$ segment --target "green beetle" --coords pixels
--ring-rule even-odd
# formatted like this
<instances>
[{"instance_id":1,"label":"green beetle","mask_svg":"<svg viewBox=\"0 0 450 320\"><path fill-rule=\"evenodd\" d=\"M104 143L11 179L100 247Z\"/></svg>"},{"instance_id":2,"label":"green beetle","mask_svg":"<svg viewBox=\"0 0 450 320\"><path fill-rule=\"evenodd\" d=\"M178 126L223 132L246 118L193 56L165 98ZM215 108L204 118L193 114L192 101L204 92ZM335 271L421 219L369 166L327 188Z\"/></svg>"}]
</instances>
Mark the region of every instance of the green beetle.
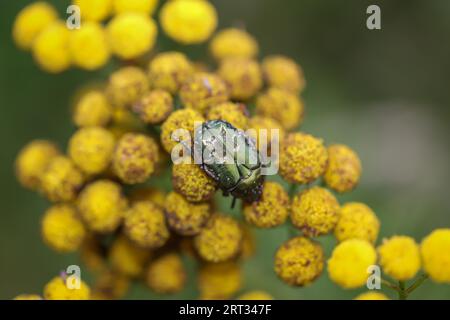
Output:
<instances>
[{"instance_id":1,"label":"green beetle","mask_svg":"<svg viewBox=\"0 0 450 320\"><path fill-rule=\"evenodd\" d=\"M233 197L233 207L235 198L240 198L247 202L259 201L261 197L264 178L261 174L261 161L260 156L253 139L227 122L222 120L210 120L197 127L194 138L194 157L195 163L199 164L206 174L215 180L225 195L231 194Z\"/></svg>"}]
</instances>

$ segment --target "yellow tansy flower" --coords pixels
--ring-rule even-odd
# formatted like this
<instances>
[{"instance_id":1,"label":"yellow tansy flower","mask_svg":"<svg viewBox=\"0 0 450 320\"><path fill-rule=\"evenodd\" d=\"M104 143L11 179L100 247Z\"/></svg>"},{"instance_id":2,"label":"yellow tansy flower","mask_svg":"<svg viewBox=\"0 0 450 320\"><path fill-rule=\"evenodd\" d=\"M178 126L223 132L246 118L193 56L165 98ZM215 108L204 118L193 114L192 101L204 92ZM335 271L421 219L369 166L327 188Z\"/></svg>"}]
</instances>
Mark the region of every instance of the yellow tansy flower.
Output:
<instances>
[{"instance_id":1,"label":"yellow tansy flower","mask_svg":"<svg viewBox=\"0 0 450 320\"><path fill-rule=\"evenodd\" d=\"M87 70L94 70L104 66L108 61L110 57L110 49L107 41L106 34L103 28L100 24L93 22L85 22L80 29L73 30L70 32L69 43L68 43L71 56L74 65Z\"/></svg>"},{"instance_id":2,"label":"yellow tansy flower","mask_svg":"<svg viewBox=\"0 0 450 320\"><path fill-rule=\"evenodd\" d=\"M113 157L113 169L116 175L126 184L133 184L145 182L155 170L155 166L159 160L159 150L157 145L153 138L143 134L127 133L118 141Z\"/></svg>"},{"instance_id":3,"label":"yellow tansy flower","mask_svg":"<svg viewBox=\"0 0 450 320\"><path fill-rule=\"evenodd\" d=\"M208 176L197 164L177 164L172 166L172 182L174 190L183 195L189 202L201 202L209 200L214 196L217 188L215 181Z\"/></svg>"},{"instance_id":4,"label":"yellow tansy flower","mask_svg":"<svg viewBox=\"0 0 450 320\"><path fill-rule=\"evenodd\" d=\"M46 27L36 38L32 46L32 51L34 58L39 66L45 71L51 73L59 73L66 70L71 66L72 60L69 45L70 31L63 22L59 21L58 22L54 22Z\"/></svg>"},{"instance_id":5,"label":"yellow tansy flower","mask_svg":"<svg viewBox=\"0 0 450 320\"><path fill-rule=\"evenodd\" d=\"M104 20L109 17L112 12L112 0L73 0L73 4L79 6L81 14L81 19L86 21L90 21L99 22Z\"/></svg>"},{"instance_id":6,"label":"yellow tansy flower","mask_svg":"<svg viewBox=\"0 0 450 320\"><path fill-rule=\"evenodd\" d=\"M151 262L146 272L146 284L155 292L161 294L173 294L182 290L186 282L187 275L181 258L178 254L172 253L167 253L157 258Z\"/></svg>"},{"instance_id":7,"label":"yellow tansy flower","mask_svg":"<svg viewBox=\"0 0 450 320\"><path fill-rule=\"evenodd\" d=\"M325 171L328 160L328 155L327 150L324 146L322 140L305 133L290 133L283 141L280 148L280 174L287 182L304 184L312 182L321 176L322 176Z\"/></svg>"},{"instance_id":8,"label":"yellow tansy flower","mask_svg":"<svg viewBox=\"0 0 450 320\"><path fill-rule=\"evenodd\" d=\"M56 146L52 142L44 140L34 140L26 145L19 153L15 162L15 166L16 174L20 183L25 187L34 190L39 190L41 186L43 172L53 158L57 156L60 152Z\"/></svg>"},{"instance_id":9,"label":"yellow tansy flower","mask_svg":"<svg viewBox=\"0 0 450 320\"><path fill-rule=\"evenodd\" d=\"M344 145L331 145L328 149L329 161L324 177L326 184L331 188L339 192L345 192L350 191L358 184L361 174L361 164L358 155L350 148Z\"/></svg>"},{"instance_id":10,"label":"yellow tansy flower","mask_svg":"<svg viewBox=\"0 0 450 320\"><path fill-rule=\"evenodd\" d=\"M247 222L261 228L270 228L275 227L284 223L289 215L290 203L289 197L287 193L280 184L273 182L265 182L263 186L263 192L260 201L247 204L246 202L244 205L243 212Z\"/></svg>"},{"instance_id":11,"label":"yellow tansy flower","mask_svg":"<svg viewBox=\"0 0 450 320\"><path fill-rule=\"evenodd\" d=\"M188 79L183 85L180 90L180 97L184 107L194 109L202 114L206 114L211 107L228 101L229 95L229 91L225 82L217 75L210 73L197 73Z\"/></svg>"},{"instance_id":12,"label":"yellow tansy flower","mask_svg":"<svg viewBox=\"0 0 450 320\"><path fill-rule=\"evenodd\" d=\"M217 27L217 14L214 6L207 1L199 0L178 0L176 1L167 1L161 9L160 16L161 25L166 34L171 38L178 42L185 44L196 44L204 42L210 37Z\"/></svg>"},{"instance_id":13,"label":"yellow tansy flower","mask_svg":"<svg viewBox=\"0 0 450 320\"><path fill-rule=\"evenodd\" d=\"M141 247L155 249L163 246L167 241L170 235L166 223L164 214L161 208L148 201L143 201L135 203L126 213L124 226L125 232L129 238Z\"/></svg>"},{"instance_id":14,"label":"yellow tansy flower","mask_svg":"<svg viewBox=\"0 0 450 320\"><path fill-rule=\"evenodd\" d=\"M120 185L114 182L107 180L97 180L86 187L81 193L78 199L78 208L83 219L91 230L102 233L106 233L114 231L121 223L127 208L127 200L123 195Z\"/></svg>"},{"instance_id":15,"label":"yellow tansy flower","mask_svg":"<svg viewBox=\"0 0 450 320\"><path fill-rule=\"evenodd\" d=\"M401 281L405 281L414 278L421 266L420 253L418 245L413 238L405 236L394 236L388 239L384 239L382 244L378 248L379 262L384 272L385 273L395 279Z\"/></svg>"},{"instance_id":16,"label":"yellow tansy flower","mask_svg":"<svg viewBox=\"0 0 450 320\"><path fill-rule=\"evenodd\" d=\"M273 56L269 56L264 59L262 65L264 75L267 82L269 86L286 90L296 94L300 93L304 88L306 84L304 77L303 72L299 65L291 59L287 57L279 55L275 55Z\"/></svg>"},{"instance_id":17,"label":"yellow tansy flower","mask_svg":"<svg viewBox=\"0 0 450 320\"><path fill-rule=\"evenodd\" d=\"M47 300L90 300L90 288L80 279L80 288L69 288L67 281L69 280L68 276L57 276L45 285L44 290L44 298Z\"/></svg>"},{"instance_id":18,"label":"yellow tansy flower","mask_svg":"<svg viewBox=\"0 0 450 320\"><path fill-rule=\"evenodd\" d=\"M424 270L435 282L442 283L450 283L450 229L441 228L443 229L437 229L423 239L420 247Z\"/></svg>"},{"instance_id":19,"label":"yellow tansy flower","mask_svg":"<svg viewBox=\"0 0 450 320\"><path fill-rule=\"evenodd\" d=\"M197 203L199 204L190 203L182 196L175 192L171 192L166 198L164 208L168 224L172 230L179 234L186 236L190 236L195 235L201 232L203 228L211 217L211 209L209 203Z\"/></svg>"},{"instance_id":20,"label":"yellow tansy flower","mask_svg":"<svg viewBox=\"0 0 450 320\"><path fill-rule=\"evenodd\" d=\"M328 273L331 280L342 287L348 289L358 288L366 284L367 279L369 275L368 268L376 263L377 258L376 251L370 243L364 240L355 239L351 239L338 244L334 249L331 257L328 261Z\"/></svg>"},{"instance_id":21,"label":"yellow tansy flower","mask_svg":"<svg viewBox=\"0 0 450 320\"><path fill-rule=\"evenodd\" d=\"M193 74L194 68L191 62L182 52L163 52L156 55L149 65L149 75L151 86L156 89L166 90L173 94L177 93L182 84Z\"/></svg>"},{"instance_id":22,"label":"yellow tansy flower","mask_svg":"<svg viewBox=\"0 0 450 320\"><path fill-rule=\"evenodd\" d=\"M230 87L230 97L237 100L246 101L255 96L262 87L263 84L262 73L261 69L257 61L246 58L228 58L223 60L218 71L218 73L222 78Z\"/></svg>"},{"instance_id":23,"label":"yellow tansy flower","mask_svg":"<svg viewBox=\"0 0 450 320\"><path fill-rule=\"evenodd\" d=\"M291 208L291 218L293 225L302 230L303 234L309 237L312 237L327 234L333 231L339 218L339 204L337 200L331 192L324 188L318 187L313 187L306 190L294 197Z\"/></svg>"},{"instance_id":24,"label":"yellow tansy flower","mask_svg":"<svg viewBox=\"0 0 450 320\"><path fill-rule=\"evenodd\" d=\"M115 139L112 133L106 129L99 127L86 127L78 130L71 138L69 142L68 153L75 164L84 172L89 175L98 174L106 170L111 162L115 146Z\"/></svg>"},{"instance_id":25,"label":"yellow tansy flower","mask_svg":"<svg viewBox=\"0 0 450 320\"><path fill-rule=\"evenodd\" d=\"M150 258L152 253L148 249L142 248L136 245L123 235L119 235L113 242L109 251L108 259L112 267L115 271L132 278L137 278L143 275L145 268L146 264Z\"/></svg>"},{"instance_id":26,"label":"yellow tansy flower","mask_svg":"<svg viewBox=\"0 0 450 320\"><path fill-rule=\"evenodd\" d=\"M210 46L210 51L214 58L221 60L232 57L253 58L257 55L259 50L257 41L248 33L246 31L235 28L229 28L220 31L215 35L211 41Z\"/></svg>"},{"instance_id":27,"label":"yellow tansy flower","mask_svg":"<svg viewBox=\"0 0 450 320\"><path fill-rule=\"evenodd\" d=\"M320 276L323 270L324 262L324 255L323 250L319 243L316 242L303 237L297 237L289 240L282 245L277 251L275 255L275 271L280 278L289 285L298 286L304 286L310 284Z\"/></svg>"},{"instance_id":28,"label":"yellow tansy flower","mask_svg":"<svg viewBox=\"0 0 450 320\"><path fill-rule=\"evenodd\" d=\"M89 90L81 95L77 101L74 107L73 116L73 121L77 127L101 126L106 126L111 120L113 111L111 106L104 92L100 90Z\"/></svg>"},{"instance_id":29,"label":"yellow tansy flower","mask_svg":"<svg viewBox=\"0 0 450 320\"><path fill-rule=\"evenodd\" d=\"M57 202L69 202L75 200L79 190L81 189L85 179L81 171L78 169L70 158L63 156L57 156L51 159L43 172L41 177L42 189L44 193L50 201Z\"/></svg>"},{"instance_id":30,"label":"yellow tansy flower","mask_svg":"<svg viewBox=\"0 0 450 320\"><path fill-rule=\"evenodd\" d=\"M242 285L242 276L240 266L234 262L224 262L222 263L210 263L202 266L199 271L198 282L198 286L200 293L200 299L207 300L229 299L237 293Z\"/></svg>"},{"instance_id":31,"label":"yellow tansy flower","mask_svg":"<svg viewBox=\"0 0 450 320\"><path fill-rule=\"evenodd\" d=\"M23 8L18 14L15 19L13 27L13 38L16 44L21 48L26 50L30 49L37 36L49 25L58 19L58 15L55 9L48 3L41 1L37 1Z\"/></svg>"},{"instance_id":32,"label":"yellow tansy flower","mask_svg":"<svg viewBox=\"0 0 450 320\"><path fill-rule=\"evenodd\" d=\"M366 240L374 244L377 239L380 227L380 223L374 212L366 204L355 202L351 202L343 205L340 210L339 218L335 230L336 239L341 242L350 239L357 239Z\"/></svg>"},{"instance_id":33,"label":"yellow tansy flower","mask_svg":"<svg viewBox=\"0 0 450 320\"><path fill-rule=\"evenodd\" d=\"M363 293L354 298L354 300L389 300L389 298L382 293L378 292L368 291L370 292Z\"/></svg>"},{"instance_id":34,"label":"yellow tansy flower","mask_svg":"<svg viewBox=\"0 0 450 320\"><path fill-rule=\"evenodd\" d=\"M127 60L137 58L143 55L151 50L155 43L158 29L155 22L149 17L141 13L127 12L115 16L109 23L107 27L107 33L112 52L121 59Z\"/></svg>"},{"instance_id":35,"label":"yellow tansy flower","mask_svg":"<svg viewBox=\"0 0 450 320\"><path fill-rule=\"evenodd\" d=\"M256 113L259 115L272 118L278 121L282 125L284 129L289 130L295 129L303 120L304 108L303 102L294 94L278 88L269 88L266 92L258 96L256 103Z\"/></svg>"},{"instance_id":36,"label":"yellow tansy flower","mask_svg":"<svg viewBox=\"0 0 450 320\"><path fill-rule=\"evenodd\" d=\"M45 242L51 247L57 251L62 252L71 252L77 250L81 245L86 235L85 227L81 221L75 208L70 205L56 205L47 210L42 220L41 229L42 236Z\"/></svg>"},{"instance_id":37,"label":"yellow tansy flower","mask_svg":"<svg viewBox=\"0 0 450 320\"><path fill-rule=\"evenodd\" d=\"M242 241L242 230L239 224L233 219L231 217L220 214L214 214L206 225L194 239L194 243L198 253L205 260L209 262L220 262L232 259L234 257L238 254L241 249Z\"/></svg>"}]
</instances>

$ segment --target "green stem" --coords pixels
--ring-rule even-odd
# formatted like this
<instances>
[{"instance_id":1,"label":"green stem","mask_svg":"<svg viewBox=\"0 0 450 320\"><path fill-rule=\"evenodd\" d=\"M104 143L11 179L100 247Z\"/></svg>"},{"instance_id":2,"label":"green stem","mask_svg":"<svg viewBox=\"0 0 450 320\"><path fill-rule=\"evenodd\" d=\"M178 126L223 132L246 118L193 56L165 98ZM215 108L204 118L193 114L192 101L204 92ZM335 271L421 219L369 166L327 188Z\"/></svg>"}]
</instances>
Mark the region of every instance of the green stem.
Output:
<instances>
[{"instance_id":1,"label":"green stem","mask_svg":"<svg viewBox=\"0 0 450 320\"><path fill-rule=\"evenodd\" d=\"M242 219L241 210L241 206L242 205L238 204L239 199L235 198L236 197L231 197L230 210L231 215L235 218L235 219L240 220Z\"/></svg>"},{"instance_id":2,"label":"green stem","mask_svg":"<svg viewBox=\"0 0 450 320\"><path fill-rule=\"evenodd\" d=\"M424 274L422 274L411 286L406 289L406 294L408 295L413 292L413 291L419 287L428 279L428 275Z\"/></svg>"},{"instance_id":3,"label":"green stem","mask_svg":"<svg viewBox=\"0 0 450 320\"><path fill-rule=\"evenodd\" d=\"M391 289L397 292L399 292L399 287L392 283L384 279L381 279L381 283Z\"/></svg>"},{"instance_id":4,"label":"green stem","mask_svg":"<svg viewBox=\"0 0 450 320\"><path fill-rule=\"evenodd\" d=\"M398 281L398 286L385 279L381 279L381 283L391 289L397 292L399 300L407 300L408 296L416 289L422 285L428 278L428 275L424 274L422 274L412 285L407 288L406 287L406 283L403 281Z\"/></svg>"},{"instance_id":5,"label":"green stem","mask_svg":"<svg viewBox=\"0 0 450 320\"><path fill-rule=\"evenodd\" d=\"M319 185L324 188L328 187L327 186L326 181L325 183L325 179L322 178Z\"/></svg>"},{"instance_id":6,"label":"green stem","mask_svg":"<svg viewBox=\"0 0 450 320\"><path fill-rule=\"evenodd\" d=\"M398 294L399 300L406 300L408 298L408 294L405 289L405 282L403 281L399 281L399 289Z\"/></svg>"},{"instance_id":7,"label":"green stem","mask_svg":"<svg viewBox=\"0 0 450 320\"><path fill-rule=\"evenodd\" d=\"M291 221L289 221L286 225L287 229L288 239L290 239L298 236L299 234L299 230L293 225Z\"/></svg>"},{"instance_id":8,"label":"green stem","mask_svg":"<svg viewBox=\"0 0 450 320\"><path fill-rule=\"evenodd\" d=\"M289 229L289 236L292 238L298 236L298 231L294 226L290 226Z\"/></svg>"},{"instance_id":9,"label":"green stem","mask_svg":"<svg viewBox=\"0 0 450 320\"><path fill-rule=\"evenodd\" d=\"M293 183L290 186L289 190L289 194L290 198L293 198L296 192L297 188L297 184Z\"/></svg>"}]
</instances>

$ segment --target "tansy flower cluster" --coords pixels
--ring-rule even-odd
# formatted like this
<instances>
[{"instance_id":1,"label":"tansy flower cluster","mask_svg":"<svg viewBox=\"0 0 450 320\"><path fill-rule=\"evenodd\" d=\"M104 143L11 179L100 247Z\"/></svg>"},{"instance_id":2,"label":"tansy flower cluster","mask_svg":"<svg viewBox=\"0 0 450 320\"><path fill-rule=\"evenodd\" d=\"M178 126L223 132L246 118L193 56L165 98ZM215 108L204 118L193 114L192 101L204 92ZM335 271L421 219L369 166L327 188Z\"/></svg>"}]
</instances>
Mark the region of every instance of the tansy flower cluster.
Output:
<instances>
[{"instance_id":1,"label":"tansy flower cluster","mask_svg":"<svg viewBox=\"0 0 450 320\"><path fill-rule=\"evenodd\" d=\"M396 235L379 241L380 222L375 212L366 204L358 202L339 203L340 194L351 191L358 185L362 172L360 157L350 146L329 143L300 129L305 117L305 106L301 96L306 84L302 68L291 58L279 54L261 58L257 40L245 30L232 28L216 31L218 17L214 6L206 0L173 0L160 3L156 0L74 0L81 10L81 27L70 31L49 3L37 2L19 11L13 29L13 37L19 48L31 51L37 63L45 71L56 74L73 66L88 70L102 68L114 55L113 70L106 79L97 79L100 84L80 89L71 110L75 129L65 149L47 140L33 140L20 150L15 163L16 176L21 185L40 194L49 201L48 211L42 213L41 233L43 242L59 253L78 252L84 264L96 277L90 287L83 281L78 289L69 289L70 276L63 273L50 280L44 287L43 295L21 294L15 299L119 299L125 297L130 284L139 281L157 294L166 295L182 292L189 280L186 263L188 259L196 261L197 299L273 300L272 294L246 286L241 266L255 254L258 243L253 237L252 228L268 229L284 226L290 230L289 239L281 239L272 261L274 273L287 285L301 287L311 285L325 272L336 285L346 289L361 288L367 283L369 267L379 265L383 271L383 283L405 297L413 290L403 283L415 279L414 290L427 276L437 283L450 283L450 229L437 229L418 243L408 236ZM279 164L279 177L268 177L262 184L262 192L259 201L240 203L240 216L220 210L217 201L221 196L218 183L198 164L171 162L172 153L185 153L182 142L192 137L197 126L208 120L222 120L243 131L250 129L248 137L256 142L259 149L266 148ZM182 51L171 51L156 41L159 27L166 36L184 46L206 43L214 64L194 61ZM322 236L334 236L336 245L330 255L321 247ZM356 299L388 299L381 292L365 292ZM278 141L264 139L262 132L279 129ZM157 15L160 26L153 20Z\"/></svg>"},{"instance_id":2,"label":"tansy flower cluster","mask_svg":"<svg viewBox=\"0 0 450 320\"><path fill-rule=\"evenodd\" d=\"M49 4L40 0L26 7L18 13L13 28L13 38L18 47L24 50L30 51L39 67L50 73L59 73L73 67L89 70L94 70L104 67L112 57L127 61L139 59L149 54L156 44L159 29L155 20L159 18L164 34L175 41L185 44L194 44L201 43L209 39L217 27L217 13L214 7L206 1L198 0L164 1L161 5L161 9L157 18L155 14L159 0L72 0L72 4L78 7L77 15L72 17L78 21L67 21Z\"/></svg>"}]
</instances>

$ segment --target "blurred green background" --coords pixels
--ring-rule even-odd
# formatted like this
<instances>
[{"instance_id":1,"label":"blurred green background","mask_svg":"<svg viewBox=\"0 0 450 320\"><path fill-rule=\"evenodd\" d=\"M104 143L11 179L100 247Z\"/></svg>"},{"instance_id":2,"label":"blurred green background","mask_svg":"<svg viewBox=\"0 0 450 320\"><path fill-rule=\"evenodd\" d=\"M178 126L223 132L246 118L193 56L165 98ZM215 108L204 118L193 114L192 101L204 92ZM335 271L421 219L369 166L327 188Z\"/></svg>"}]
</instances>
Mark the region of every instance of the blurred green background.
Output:
<instances>
[{"instance_id":1,"label":"blurred green background","mask_svg":"<svg viewBox=\"0 0 450 320\"><path fill-rule=\"evenodd\" d=\"M242 25L259 39L262 54L282 53L295 58L304 68L308 85L304 95L306 106L306 119L301 129L327 139L327 143L340 142L350 145L361 155L364 171L360 186L350 194L339 197L341 201L362 201L372 207L383 223L379 239L396 234L412 235L418 241L434 229L440 227L450 227L450 198L448 194L449 169L450 57L450 1L438 0L385 1L265 0L215 0L221 26ZM11 26L18 11L32 1L22 0L0 0L0 7L0 158L0 299L9 299L20 293L40 293L45 283L66 266L79 263L77 255L56 255L42 243L39 232L40 218L48 205L47 201L21 188L16 181L13 170L14 159L21 146L34 138L47 138L58 142L62 148L73 130L69 113L70 99L77 88L93 80L105 78L107 73L101 71L94 73L73 70L57 76L45 74L36 67L29 53L19 51L11 41ZM331 283L325 272L315 284L306 288L290 288L277 279L272 269L273 255L276 249L289 236L285 228L257 232L257 256L244 265L245 277L244 289L265 289L278 299L345 299L353 297L362 290L346 291ZM450 286L428 282L410 296L415 299L450 298ZM371 31L366 29L366 9L369 4L378 4L382 11L382 30ZM130 298L158 298L139 285L131 290ZM195 279L191 277L187 289L174 298L196 298ZM334 244L332 237L320 238L328 255ZM199 48L189 48L188 53L197 59L206 53ZM68 1L52 1L63 15ZM168 50L172 44L162 37L161 42Z\"/></svg>"}]
</instances>

